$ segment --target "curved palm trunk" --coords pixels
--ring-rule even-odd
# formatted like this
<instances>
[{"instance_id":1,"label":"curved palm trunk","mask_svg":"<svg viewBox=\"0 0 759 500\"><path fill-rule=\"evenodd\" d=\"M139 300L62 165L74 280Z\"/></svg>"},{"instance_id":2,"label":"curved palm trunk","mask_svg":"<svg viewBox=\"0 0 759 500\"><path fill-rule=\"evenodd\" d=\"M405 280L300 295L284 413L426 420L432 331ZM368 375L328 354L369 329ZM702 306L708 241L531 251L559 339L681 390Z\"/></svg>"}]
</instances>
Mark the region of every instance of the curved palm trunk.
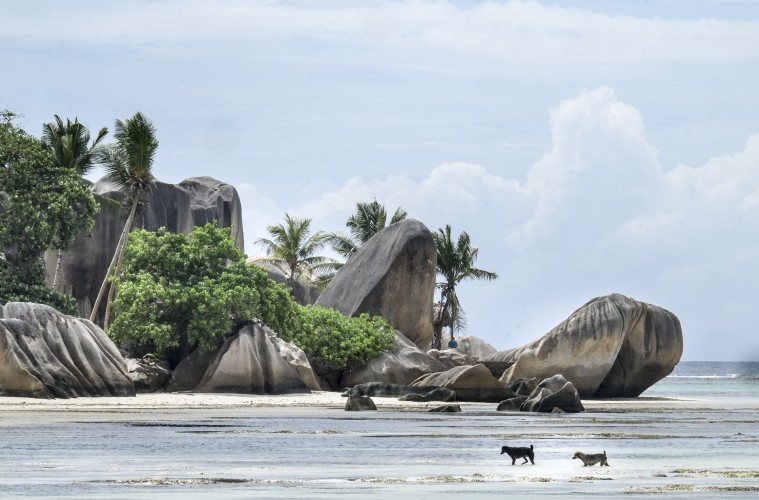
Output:
<instances>
[{"instance_id":1,"label":"curved palm trunk","mask_svg":"<svg viewBox=\"0 0 759 500\"><path fill-rule=\"evenodd\" d=\"M448 312L451 304L450 295L443 292L441 292L441 297L445 295L445 301L442 308L440 310L439 315L434 324L433 339L433 343L432 348L435 349L440 350L442 346L442 330L445 325L445 319L451 315Z\"/></svg>"},{"instance_id":2,"label":"curved palm trunk","mask_svg":"<svg viewBox=\"0 0 759 500\"><path fill-rule=\"evenodd\" d=\"M105 312L103 329L107 331L110 325L111 309L112 302L115 294L116 286L112 281L109 291L106 303L106 308ZM129 235L129 231L127 231L126 236L118 254L119 255L114 273L114 277L120 276L128 244Z\"/></svg>"},{"instance_id":3,"label":"curved palm trunk","mask_svg":"<svg viewBox=\"0 0 759 500\"><path fill-rule=\"evenodd\" d=\"M62 253L63 253L62 249L57 249L57 258L56 267L53 280L52 289L56 290L57 287L62 266Z\"/></svg>"},{"instance_id":4,"label":"curved palm trunk","mask_svg":"<svg viewBox=\"0 0 759 500\"><path fill-rule=\"evenodd\" d=\"M90 316L90 321L95 322L100 304L105 294L105 291L109 283L108 279L117 263L122 248L125 244L132 223L136 212L137 204L137 200L135 200L132 205L131 209L118 243L111 262L109 266L101 286Z\"/></svg>"}]
</instances>

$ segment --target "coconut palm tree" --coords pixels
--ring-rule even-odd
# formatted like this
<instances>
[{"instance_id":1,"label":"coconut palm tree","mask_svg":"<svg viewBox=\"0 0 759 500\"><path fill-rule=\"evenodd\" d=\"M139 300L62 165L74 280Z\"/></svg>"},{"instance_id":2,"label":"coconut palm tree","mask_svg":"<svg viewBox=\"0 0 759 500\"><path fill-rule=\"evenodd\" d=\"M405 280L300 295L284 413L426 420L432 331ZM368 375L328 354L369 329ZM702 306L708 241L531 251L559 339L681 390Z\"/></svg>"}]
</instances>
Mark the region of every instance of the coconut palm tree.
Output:
<instances>
[{"instance_id":1,"label":"coconut palm tree","mask_svg":"<svg viewBox=\"0 0 759 500\"><path fill-rule=\"evenodd\" d=\"M436 287L441 290L440 300L436 306L434 317L433 348L440 349L442 341L442 329L447 325L450 329L452 339L455 332L465 328L465 315L455 288L461 281L469 279L482 279L490 281L497 278L498 274L473 267L479 253L477 248L471 244L470 237L466 232L462 232L455 243L452 238L450 224L433 234L437 249L437 273L443 276L443 281L437 283Z\"/></svg>"},{"instance_id":2,"label":"coconut palm tree","mask_svg":"<svg viewBox=\"0 0 759 500\"><path fill-rule=\"evenodd\" d=\"M116 143L104 149L101 160L106 170L106 178L115 185L125 194L124 207L129 211L126 222L110 265L91 313L90 320L94 321L114 267L117 271L113 274L118 275L123 261L129 234L138 208L146 201L149 190L156 182L151 170L158 145L155 128L151 121L138 111L133 117L124 121L116 120L114 131ZM104 330L108 327L111 302L115 288L111 285L105 311Z\"/></svg>"},{"instance_id":3,"label":"coconut palm tree","mask_svg":"<svg viewBox=\"0 0 759 500\"><path fill-rule=\"evenodd\" d=\"M62 168L68 168L76 170L80 176L84 176L98 161L97 159L102 152L101 142L108 133L107 127L101 128L94 140L90 144L90 131L75 118L74 123L67 119L65 124L58 115L54 115L55 121L43 125L42 143L51 153L56 166ZM61 269L62 255L62 249L58 249L56 268L53 281L52 288L56 289Z\"/></svg>"},{"instance_id":4,"label":"coconut palm tree","mask_svg":"<svg viewBox=\"0 0 759 500\"><path fill-rule=\"evenodd\" d=\"M305 275L310 279L312 279L314 267L331 261L326 257L315 255L326 245L326 235L321 231L310 236L310 229L311 219L303 219L292 217L285 213L285 224L272 225L268 226L267 230L271 238L263 238L256 240L256 244L262 245L267 252L267 260L273 262L283 262L290 271L289 279L294 279L296 275Z\"/></svg>"},{"instance_id":5,"label":"coconut palm tree","mask_svg":"<svg viewBox=\"0 0 759 500\"><path fill-rule=\"evenodd\" d=\"M386 227L407 218L407 213L401 207L397 208L390 220L390 224L386 224L388 213L384 206L375 199L372 203L356 203L356 213L348 218L346 225L349 229L350 234L338 232L329 233L326 237L327 242L335 252L347 260L364 244L374 235ZM340 262L334 262L326 266L322 266L318 269L325 271L318 280L321 287L326 286L336 273L344 264Z\"/></svg>"}]
</instances>

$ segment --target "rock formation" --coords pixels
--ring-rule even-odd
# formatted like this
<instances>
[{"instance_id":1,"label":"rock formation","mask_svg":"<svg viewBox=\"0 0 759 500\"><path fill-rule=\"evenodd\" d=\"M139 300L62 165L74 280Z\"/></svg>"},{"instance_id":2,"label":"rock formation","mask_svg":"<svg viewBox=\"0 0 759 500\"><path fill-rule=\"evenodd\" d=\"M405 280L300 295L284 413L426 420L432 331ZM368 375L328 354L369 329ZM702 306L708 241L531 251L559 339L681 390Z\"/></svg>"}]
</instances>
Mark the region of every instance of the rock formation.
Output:
<instances>
[{"instance_id":1,"label":"rock formation","mask_svg":"<svg viewBox=\"0 0 759 500\"><path fill-rule=\"evenodd\" d=\"M249 323L236 334L226 340L221 349L214 353L194 352L179 364L166 388L168 392L181 390L199 392L228 392L258 394L309 393L311 388L319 389L315 376L303 352L298 348L279 339L270 328L254 323Z\"/></svg>"},{"instance_id":2,"label":"rock formation","mask_svg":"<svg viewBox=\"0 0 759 500\"><path fill-rule=\"evenodd\" d=\"M0 307L0 395L42 398L66 398L88 396L135 396L135 390L120 352L113 343L101 329L87 320L67 316L48 306L39 304L11 302Z\"/></svg>"},{"instance_id":3,"label":"rock formation","mask_svg":"<svg viewBox=\"0 0 759 500\"><path fill-rule=\"evenodd\" d=\"M637 301L618 293L594 299L575 311L572 315L541 338L520 348L500 352L486 358L484 362L499 362L509 366L499 380L509 384L517 379L537 377L543 379L561 373L575 386L581 397L636 397L656 382L671 373L681 356L683 347L681 327L676 316L663 308Z\"/></svg>"},{"instance_id":4,"label":"rock formation","mask_svg":"<svg viewBox=\"0 0 759 500\"><path fill-rule=\"evenodd\" d=\"M462 366L438 373L433 373L420 377L410 385L417 387L442 387L451 389L456 393L457 401L492 402L500 402L516 395L504 384L495 378L487 368L481 364L472 366Z\"/></svg>"},{"instance_id":5,"label":"rock formation","mask_svg":"<svg viewBox=\"0 0 759 500\"><path fill-rule=\"evenodd\" d=\"M449 389L438 387L416 387L399 384L387 384L376 382L372 382L354 386L343 393L343 397L356 396L385 397L391 397L398 398L405 401L454 401L456 396L455 392Z\"/></svg>"},{"instance_id":6,"label":"rock formation","mask_svg":"<svg viewBox=\"0 0 759 500\"><path fill-rule=\"evenodd\" d=\"M542 380L525 401L521 405L521 411L540 412L548 413L553 412L557 408L567 413L572 413L584 411L580 396L576 388L565 378L560 373L552 377Z\"/></svg>"},{"instance_id":7,"label":"rock formation","mask_svg":"<svg viewBox=\"0 0 759 500\"><path fill-rule=\"evenodd\" d=\"M456 339L458 346L454 349L463 353L475 360L480 360L496 353L497 349L480 338L473 336L456 337Z\"/></svg>"},{"instance_id":8,"label":"rock formation","mask_svg":"<svg viewBox=\"0 0 759 500\"><path fill-rule=\"evenodd\" d=\"M197 177L188 179L177 185L158 182L151 188L148 202L136 219L134 227L155 230L164 227L173 232L188 234L198 225L202 225L216 219L221 227L230 227L237 246L242 250L244 246L240 200L234 187L209 177ZM88 318L126 221L121 206L124 196L113 184L102 179L93 185L93 191L102 208L95 218L91 237L78 236L70 251L63 254L57 289L71 295L77 300L81 314ZM47 277L48 285L52 285L57 261L57 252L48 251L46 255Z\"/></svg>"},{"instance_id":9,"label":"rock formation","mask_svg":"<svg viewBox=\"0 0 759 500\"><path fill-rule=\"evenodd\" d=\"M316 305L337 310L348 316L357 316L363 312L383 317L415 344L423 349L429 348L432 337L432 311L436 272L436 246L431 232L420 222L413 219L406 219L389 226L376 234L359 249L340 270L318 299Z\"/></svg>"},{"instance_id":10,"label":"rock formation","mask_svg":"<svg viewBox=\"0 0 759 500\"><path fill-rule=\"evenodd\" d=\"M384 352L364 366L355 369L344 375L340 385L344 387L350 387L369 382L378 382L386 384L398 384L407 385L423 375L443 371L447 368L441 363L420 349L402 334L396 331L396 347L388 352Z\"/></svg>"},{"instance_id":11,"label":"rock formation","mask_svg":"<svg viewBox=\"0 0 759 500\"><path fill-rule=\"evenodd\" d=\"M126 363L127 371L134 385L136 392L141 393L151 393L163 389L169 379L171 372L170 366L167 361L144 358L139 359L131 358L126 358Z\"/></svg>"},{"instance_id":12,"label":"rock formation","mask_svg":"<svg viewBox=\"0 0 759 500\"><path fill-rule=\"evenodd\" d=\"M364 396L355 394L350 394L346 402L345 411L370 411L377 410L376 406L372 399L368 396Z\"/></svg>"},{"instance_id":13,"label":"rock formation","mask_svg":"<svg viewBox=\"0 0 759 500\"><path fill-rule=\"evenodd\" d=\"M458 366L469 365L473 365L477 364L471 357L456 348L457 349L448 349L442 350L432 349L427 352L429 356L439 361L444 365L446 370Z\"/></svg>"}]
</instances>

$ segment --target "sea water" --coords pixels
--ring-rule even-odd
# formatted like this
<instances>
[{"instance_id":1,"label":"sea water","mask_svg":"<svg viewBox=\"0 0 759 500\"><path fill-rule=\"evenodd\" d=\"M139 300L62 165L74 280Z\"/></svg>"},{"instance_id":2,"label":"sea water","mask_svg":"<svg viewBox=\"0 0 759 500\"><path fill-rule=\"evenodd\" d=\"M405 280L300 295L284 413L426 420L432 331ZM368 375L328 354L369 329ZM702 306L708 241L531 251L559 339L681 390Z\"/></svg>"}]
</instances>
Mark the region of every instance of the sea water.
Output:
<instances>
[{"instance_id":1,"label":"sea water","mask_svg":"<svg viewBox=\"0 0 759 500\"><path fill-rule=\"evenodd\" d=\"M457 415L411 411L346 412L341 409L254 409L243 411L192 412L158 418L153 410L107 421L82 421L0 426L0 498L393 498L531 498L537 496L564 497L591 494L596 498L633 497L661 493L667 498L744 498L759 496L759 412L749 407L676 409L666 404L654 412L599 410L577 414L555 415L496 412L493 405L476 405ZM642 395L655 400L670 398L759 398L759 363L682 363L666 378ZM536 464L515 465L499 451L502 444L534 446ZM575 451L607 452L611 467L586 467L571 458Z\"/></svg>"}]
</instances>

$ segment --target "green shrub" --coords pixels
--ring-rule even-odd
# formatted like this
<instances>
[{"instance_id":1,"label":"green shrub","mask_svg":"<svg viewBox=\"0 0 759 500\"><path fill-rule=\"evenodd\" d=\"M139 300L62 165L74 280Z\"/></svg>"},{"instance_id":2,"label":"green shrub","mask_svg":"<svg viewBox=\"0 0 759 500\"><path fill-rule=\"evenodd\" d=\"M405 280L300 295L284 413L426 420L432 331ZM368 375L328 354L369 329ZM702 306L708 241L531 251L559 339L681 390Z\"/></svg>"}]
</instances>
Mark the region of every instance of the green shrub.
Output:
<instances>
[{"instance_id":1,"label":"green shrub","mask_svg":"<svg viewBox=\"0 0 759 500\"><path fill-rule=\"evenodd\" d=\"M188 236L172 233L164 229L154 232L138 230L131 234L122 276L116 280L118 292L114 305L115 320L108 333L118 343L132 346L140 353L151 352L176 362L197 347L203 350L212 350L220 346L224 339L246 322L257 316L274 329L280 328L288 334L294 323L295 305L285 289L271 280L262 269L245 265L245 255L236 247L228 229L220 228L213 222L197 228Z\"/></svg>"},{"instance_id":2,"label":"green shrub","mask_svg":"<svg viewBox=\"0 0 759 500\"><path fill-rule=\"evenodd\" d=\"M365 364L378 356L382 351L394 347L395 333L391 325L384 319L378 316L370 317L367 313L357 317L348 317L335 310L312 306L298 306L300 323L292 341L305 352L312 366L317 373L323 373L331 371L343 371Z\"/></svg>"}]
</instances>

